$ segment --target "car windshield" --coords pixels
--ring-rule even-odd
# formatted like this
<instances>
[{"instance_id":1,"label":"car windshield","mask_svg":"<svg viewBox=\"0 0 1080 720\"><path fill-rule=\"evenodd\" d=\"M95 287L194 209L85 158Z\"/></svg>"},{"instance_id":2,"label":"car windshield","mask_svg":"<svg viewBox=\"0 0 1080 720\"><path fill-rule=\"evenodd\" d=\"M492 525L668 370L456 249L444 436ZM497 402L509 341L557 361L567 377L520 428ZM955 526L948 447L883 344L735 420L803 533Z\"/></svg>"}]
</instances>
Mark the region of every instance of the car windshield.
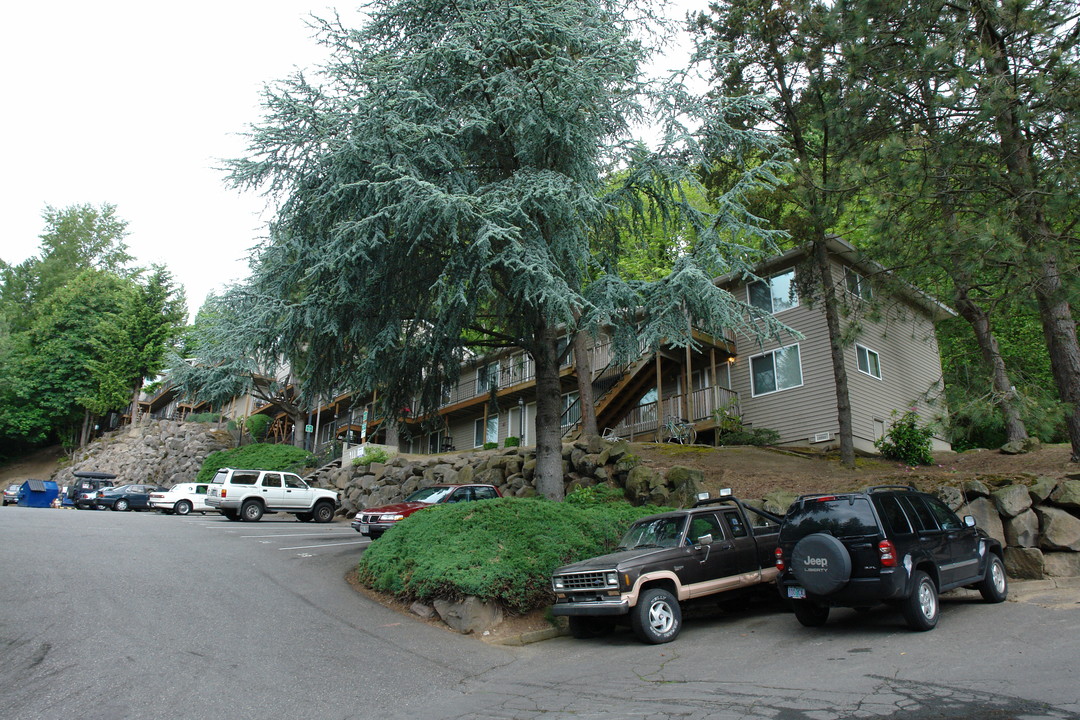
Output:
<instances>
[{"instance_id":1,"label":"car windshield","mask_svg":"<svg viewBox=\"0 0 1080 720\"><path fill-rule=\"evenodd\" d=\"M795 541L810 534L821 532L838 537L847 537L879 534L877 521L868 499L864 497L854 496L841 496L819 499L808 499L788 514L781 531L780 541Z\"/></svg>"},{"instance_id":2,"label":"car windshield","mask_svg":"<svg viewBox=\"0 0 1080 720\"><path fill-rule=\"evenodd\" d=\"M676 547L680 542L686 522L686 516L678 516L653 519L639 522L633 525L620 540L619 549L629 549L647 547Z\"/></svg>"},{"instance_id":3,"label":"car windshield","mask_svg":"<svg viewBox=\"0 0 1080 720\"><path fill-rule=\"evenodd\" d=\"M406 502L420 502L428 504L435 504L441 502L453 492L455 487L439 486L421 489L406 497Z\"/></svg>"}]
</instances>

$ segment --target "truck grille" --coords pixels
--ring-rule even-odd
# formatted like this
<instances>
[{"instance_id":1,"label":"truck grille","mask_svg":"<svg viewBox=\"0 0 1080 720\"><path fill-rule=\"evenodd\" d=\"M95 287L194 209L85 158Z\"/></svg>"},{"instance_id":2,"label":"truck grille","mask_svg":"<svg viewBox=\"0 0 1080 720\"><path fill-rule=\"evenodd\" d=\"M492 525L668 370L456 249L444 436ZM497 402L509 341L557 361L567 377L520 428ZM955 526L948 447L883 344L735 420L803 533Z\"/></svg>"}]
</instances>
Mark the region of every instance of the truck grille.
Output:
<instances>
[{"instance_id":1,"label":"truck grille","mask_svg":"<svg viewBox=\"0 0 1080 720\"><path fill-rule=\"evenodd\" d=\"M605 578L606 572L588 572L584 573L567 574L559 576L563 582L565 591L575 591L605 589L609 587Z\"/></svg>"}]
</instances>

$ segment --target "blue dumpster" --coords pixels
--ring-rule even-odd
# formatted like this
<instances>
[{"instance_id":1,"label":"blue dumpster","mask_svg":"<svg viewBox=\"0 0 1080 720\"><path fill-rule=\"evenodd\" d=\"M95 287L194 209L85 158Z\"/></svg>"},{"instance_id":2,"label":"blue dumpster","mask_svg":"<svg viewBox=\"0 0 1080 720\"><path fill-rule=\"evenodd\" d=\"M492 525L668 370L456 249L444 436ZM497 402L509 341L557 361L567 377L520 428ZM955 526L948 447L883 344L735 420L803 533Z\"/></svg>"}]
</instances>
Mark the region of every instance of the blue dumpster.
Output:
<instances>
[{"instance_id":1,"label":"blue dumpster","mask_svg":"<svg viewBox=\"0 0 1080 720\"><path fill-rule=\"evenodd\" d=\"M45 508L50 507L59 494L57 483L51 480L27 479L20 488L18 495L18 507L40 507Z\"/></svg>"}]
</instances>

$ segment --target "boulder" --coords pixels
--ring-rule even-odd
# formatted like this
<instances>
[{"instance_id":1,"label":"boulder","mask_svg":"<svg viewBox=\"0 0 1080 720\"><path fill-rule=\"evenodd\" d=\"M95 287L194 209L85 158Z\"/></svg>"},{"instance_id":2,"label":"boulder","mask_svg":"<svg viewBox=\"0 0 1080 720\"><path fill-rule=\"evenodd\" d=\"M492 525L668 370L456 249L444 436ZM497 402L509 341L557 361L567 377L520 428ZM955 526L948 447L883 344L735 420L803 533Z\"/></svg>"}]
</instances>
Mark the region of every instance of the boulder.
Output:
<instances>
[{"instance_id":1,"label":"boulder","mask_svg":"<svg viewBox=\"0 0 1080 720\"><path fill-rule=\"evenodd\" d=\"M468 634L488 630L501 622L503 618L503 612L499 603L485 602L474 596L467 596L463 601L450 601L442 599L436 599L433 604L436 611L442 621L455 630L463 634Z\"/></svg>"},{"instance_id":2,"label":"boulder","mask_svg":"<svg viewBox=\"0 0 1080 720\"><path fill-rule=\"evenodd\" d=\"M1029 509L1031 505L1031 498L1027 486L1016 484L998 489L992 492L991 497L1000 515L1008 518L1012 518Z\"/></svg>"},{"instance_id":3,"label":"boulder","mask_svg":"<svg viewBox=\"0 0 1080 720\"><path fill-rule=\"evenodd\" d=\"M1031 548L1038 547L1039 529L1039 519L1035 511L1029 509L1004 522L1004 539L1006 544L1011 547L1018 547Z\"/></svg>"},{"instance_id":4,"label":"boulder","mask_svg":"<svg viewBox=\"0 0 1080 720\"><path fill-rule=\"evenodd\" d=\"M965 500L962 491L958 488L954 486L942 486L935 492L936 496L944 502L949 508L955 512L963 505Z\"/></svg>"},{"instance_id":5,"label":"boulder","mask_svg":"<svg viewBox=\"0 0 1080 720\"><path fill-rule=\"evenodd\" d=\"M627 453L622 455L615 461L614 470L617 473L627 473L636 466L640 464L640 458L632 454Z\"/></svg>"},{"instance_id":6,"label":"boulder","mask_svg":"<svg viewBox=\"0 0 1080 720\"><path fill-rule=\"evenodd\" d=\"M990 496L990 491L987 485L980 481L976 480L966 480L963 484L962 489L966 498L971 499Z\"/></svg>"},{"instance_id":7,"label":"boulder","mask_svg":"<svg viewBox=\"0 0 1080 720\"><path fill-rule=\"evenodd\" d=\"M1023 454L1035 451L1039 449L1041 445L1038 439L1033 437L1029 437L1009 442L1004 445L1000 448L1000 453L1012 455Z\"/></svg>"},{"instance_id":8,"label":"boulder","mask_svg":"<svg viewBox=\"0 0 1080 720\"><path fill-rule=\"evenodd\" d=\"M1004 562L1007 575L1015 579L1042 579L1045 574L1045 565L1043 552L1035 548L1023 548L1005 547L1004 552Z\"/></svg>"},{"instance_id":9,"label":"boulder","mask_svg":"<svg viewBox=\"0 0 1080 720\"><path fill-rule=\"evenodd\" d=\"M627 477L626 486L626 490L631 498L635 501L641 501L650 496L652 489L658 485L661 479L658 473L653 469L643 465L639 465L630 470Z\"/></svg>"},{"instance_id":10,"label":"boulder","mask_svg":"<svg viewBox=\"0 0 1080 720\"><path fill-rule=\"evenodd\" d=\"M670 503L678 507L689 507L693 505L704 481L704 475L702 471L681 466L674 466L667 471L664 478L666 487L669 491Z\"/></svg>"},{"instance_id":11,"label":"boulder","mask_svg":"<svg viewBox=\"0 0 1080 720\"><path fill-rule=\"evenodd\" d=\"M1058 506L1068 508L1080 508L1080 480L1062 480L1051 493L1049 497L1050 501Z\"/></svg>"},{"instance_id":12,"label":"boulder","mask_svg":"<svg viewBox=\"0 0 1080 720\"><path fill-rule=\"evenodd\" d=\"M1001 540L1005 537L1004 528L1001 519L993 502L987 497L979 497L964 505L958 512L959 516L971 515L975 517L977 526L983 529L993 538Z\"/></svg>"},{"instance_id":13,"label":"boulder","mask_svg":"<svg viewBox=\"0 0 1080 720\"><path fill-rule=\"evenodd\" d=\"M1057 550L1080 551L1080 520L1064 510L1057 508L1043 506L1035 508L1041 522L1041 530L1040 547L1045 550Z\"/></svg>"},{"instance_id":14,"label":"boulder","mask_svg":"<svg viewBox=\"0 0 1080 720\"><path fill-rule=\"evenodd\" d=\"M1058 483L1057 479L1043 476L1036 479L1028 488L1033 504L1039 504L1045 501L1050 495L1056 487Z\"/></svg>"},{"instance_id":15,"label":"boulder","mask_svg":"<svg viewBox=\"0 0 1080 720\"><path fill-rule=\"evenodd\" d=\"M1080 553L1062 552L1049 552L1044 554L1046 575L1053 577L1075 577L1080 576Z\"/></svg>"},{"instance_id":16,"label":"boulder","mask_svg":"<svg viewBox=\"0 0 1080 720\"><path fill-rule=\"evenodd\" d=\"M410 611L414 614L424 619L431 619L435 614L435 609L431 606L417 601L410 604Z\"/></svg>"}]
</instances>

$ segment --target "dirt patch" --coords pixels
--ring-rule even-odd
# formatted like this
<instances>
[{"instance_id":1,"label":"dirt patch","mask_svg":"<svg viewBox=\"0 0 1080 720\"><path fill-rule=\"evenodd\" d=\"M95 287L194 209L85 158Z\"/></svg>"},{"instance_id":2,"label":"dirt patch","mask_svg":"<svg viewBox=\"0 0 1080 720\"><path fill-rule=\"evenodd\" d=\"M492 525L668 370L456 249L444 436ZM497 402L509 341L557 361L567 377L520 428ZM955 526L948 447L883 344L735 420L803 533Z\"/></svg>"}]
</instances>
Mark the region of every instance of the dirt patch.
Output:
<instances>
[{"instance_id":1,"label":"dirt patch","mask_svg":"<svg viewBox=\"0 0 1080 720\"><path fill-rule=\"evenodd\" d=\"M978 479L991 485L1031 481L1040 476L1063 478L1066 474L1080 472L1080 465L1069 462L1070 449L1069 445L1049 445L1030 453L1012 456L989 450L975 450L962 453L937 453L934 465L911 468L899 463L878 458L858 458L854 471L841 467L837 453L821 454L752 447L729 447L683 446L672 444L639 443L633 445L632 451L646 465L662 472L673 466L679 465L702 471L705 477L705 489L712 493L721 488L730 488L738 498L758 499L775 490L785 490L797 493L824 492L851 490L875 484L912 484L924 490L947 484L958 484L968 479Z\"/></svg>"},{"instance_id":2,"label":"dirt patch","mask_svg":"<svg viewBox=\"0 0 1080 720\"><path fill-rule=\"evenodd\" d=\"M59 467L66 455L60 446L47 447L15 460L10 463L0 467L0 482L5 488L9 483L22 482L30 478L48 480Z\"/></svg>"}]
</instances>

